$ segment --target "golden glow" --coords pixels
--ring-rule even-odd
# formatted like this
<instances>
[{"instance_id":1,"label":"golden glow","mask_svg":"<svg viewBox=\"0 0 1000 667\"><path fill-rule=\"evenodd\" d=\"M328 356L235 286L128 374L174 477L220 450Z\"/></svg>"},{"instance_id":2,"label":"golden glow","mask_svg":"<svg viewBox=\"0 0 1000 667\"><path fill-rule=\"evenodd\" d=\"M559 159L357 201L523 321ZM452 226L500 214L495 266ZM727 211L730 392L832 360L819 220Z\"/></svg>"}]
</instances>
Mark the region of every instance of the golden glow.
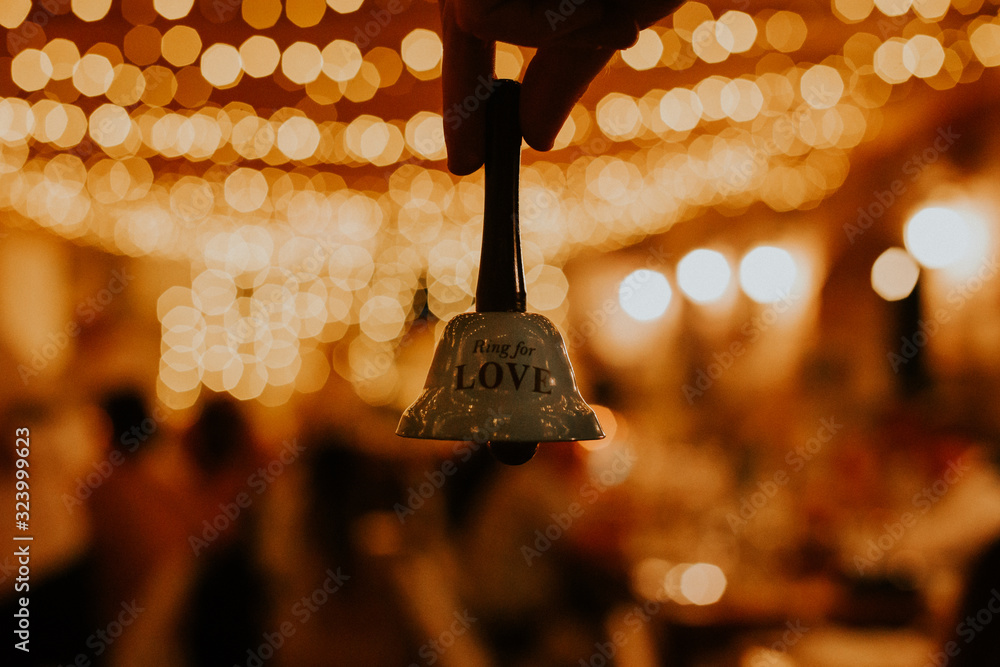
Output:
<instances>
[{"instance_id":1,"label":"golden glow","mask_svg":"<svg viewBox=\"0 0 1000 667\"><path fill-rule=\"evenodd\" d=\"M616 93L611 93L603 98L597 105L597 119L598 125L603 133L610 138L618 140L630 139L636 136L641 128L641 114L638 106L634 99L629 96Z\"/></svg>"},{"instance_id":2,"label":"golden glow","mask_svg":"<svg viewBox=\"0 0 1000 667\"><path fill-rule=\"evenodd\" d=\"M699 303L706 303L718 300L725 292L729 285L732 273L729 264L724 255L717 251L705 249L696 249L684 256L677 265L677 282L682 292L692 300Z\"/></svg>"},{"instance_id":3,"label":"golden glow","mask_svg":"<svg viewBox=\"0 0 1000 667\"><path fill-rule=\"evenodd\" d=\"M190 65L196 61L201 51L202 41L197 31L189 26L177 25L167 31L162 38L160 51L165 59L174 66L180 67Z\"/></svg>"},{"instance_id":4,"label":"golden glow","mask_svg":"<svg viewBox=\"0 0 1000 667\"><path fill-rule=\"evenodd\" d=\"M121 3L125 26L115 44L101 42L104 25L87 42L45 37L62 33L35 16L28 0L6 0L0 8L0 24L11 29L31 17L17 34L28 40L9 44L10 98L0 98L0 207L61 235L116 252L191 261L197 289L172 293L160 315L164 346L156 391L172 404L191 405L203 385L276 405L293 392L320 389L331 369L323 343L347 338L333 365L373 405L391 401L401 382L394 355L416 306L444 319L472 308L483 192L481 174L455 179L443 164L445 123L418 82L441 76L441 44L436 31L397 25L373 36L367 11L352 18L345 32L320 31L327 9L346 15L362 9L360 0L244 0L220 17L204 2L195 16L193 0L139 0ZM640 32L637 43L622 53L621 65L649 73L637 87L600 91L575 106L549 155L531 154L522 170L523 240L530 307L565 325L568 286L561 264L580 248L624 248L710 208L730 216L760 202L774 211L807 211L838 190L853 163L851 150L891 119L883 110L896 86L916 76L939 91L977 79L983 67L1000 66L1000 24L974 0L878 0L845 0L831 0L834 16L842 22L872 21L841 45L807 33L804 9L735 11L689 1L667 20ZM677 288L695 303L736 291L730 264L702 249L676 264ZM947 255L948 244L913 222L907 226L907 248L951 272L968 260L926 255ZM520 79L532 49L497 44L496 74ZM760 268L755 278L749 252L739 274L748 293L771 298L780 277ZM241 102L243 88L213 96L214 89L238 86L243 73L265 81L243 83L276 93L273 108ZM231 20L236 46L202 44L200 21ZM107 0L70 0L73 13L116 21ZM711 598L680 586L693 566L669 564L675 601ZM873 267L872 287L884 297L907 290L876 277L888 260L881 256ZM165 315L181 306L198 316L176 328ZM902 17L888 33L875 24L883 16ZM964 236L961 224L945 234L950 243ZM240 14L253 31L239 35ZM715 75L703 64L727 62ZM74 157L81 142L95 153ZM371 40L353 42L356 26ZM293 32L268 37L282 23ZM808 266L792 262L791 279ZM965 248L980 244L974 229ZM954 7L947 24L932 25ZM899 248L885 256L909 257Z\"/></svg>"},{"instance_id":5,"label":"golden glow","mask_svg":"<svg viewBox=\"0 0 1000 667\"><path fill-rule=\"evenodd\" d=\"M724 13L719 19L717 25L717 31L724 30L729 33L724 39L732 44L730 48L732 53L745 53L753 47L758 35L758 29L753 17L741 11L731 10Z\"/></svg>"},{"instance_id":6,"label":"golden glow","mask_svg":"<svg viewBox=\"0 0 1000 667\"><path fill-rule=\"evenodd\" d=\"M377 68L371 62L363 61L359 69L358 74L349 81L344 91L344 96L353 102L363 102L373 98L377 92L381 82L381 78Z\"/></svg>"},{"instance_id":7,"label":"golden glow","mask_svg":"<svg viewBox=\"0 0 1000 667\"><path fill-rule=\"evenodd\" d=\"M345 40L333 40L322 50L322 71L332 80L342 82L348 81L358 74L362 63L362 55L356 43Z\"/></svg>"},{"instance_id":8,"label":"golden glow","mask_svg":"<svg viewBox=\"0 0 1000 667\"><path fill-rule=\"evenodd\" d=\"M31 0L6 0L0 4L0 26L9 29L17 28L26 18L31 9Z\"/></svg>"},{"instance_id":9,"label":"golden glow","mask_svg":"<svg viewBox=\"0 0 1000 667\"><path fill-rule=\"evenodd\" d=\"M120 145L126 140L132 127L132 123L126 110L119 106L111 104L102 104L90 115L89 126L90 137L102 147L109 148Z\"/></svg>"},{"instance_id":10,"label":"golden glow","mask_svg":"<svg viewBox=\"0 0 1000 667\"><path fill-rule=\"evenodd\" d=\"M786 250L770 246L758 246L746 254L741 261L739 271L740 284L745 294L755 301L763 304L776 302L789 296L798 276L798 269L792 257Z\"/></svg>"},{"instance_id":11,"label":"golden glow","mask_svg":"<svg viewBox=\"0 0 1000 667\"><path fill-rule=\"evenodd\" d=\"M996 23L985 23L978 26L969 36L969 41L976 56L985 66L990 67L1000 66L1000 26Z\"/></svg>"},{"instance_id":12,"label":"golden glow","mask_svg":"<svg viewBox=\"0 0 1000 667\"><path fill-rule=\"evenodd\" d=\"M932 36L920 34L913 37L903 46L903 65L912 74L920 78L928 78L936 75L944 64L945 52L940 42Z\"/></svg>"},{"instance_id":13,"label":"golden glow","mask_svg":"<svg viewBox=\"0 0 1000 667\"><path fill-rule=\"evenodd\" d=\"M711 120L718 120L725 117L726 113L722 106L722 94L726 87L731 82L727 79L720 76L713 76L702 80L696 85L695 90L701 103L702 111L702 117Z\"/></svg>"},{"instance_id":14,"label":"golden glow","mask_svg":"<svg viewBox=\"0 0 1000 667\"><path fill-rule=\"evenodd\" d=\"M131 106L140 100L145 90L146 82L141 70L136 66L128 64L124 64L114 67L114 75L111 85L105 94L110 102L122 106Z\"/></svg>"},{"instance_id":15,"label":"golden glow","mask_svg":"<svg viewBox=\"0 0 1000 667\"><path fill-rule=\"evenodd\" d=\"M134 63L141 66L151 65L159 59L161 54L161 34L156 28L146 25L140 25L133 28L126 34L123 45L125 56Z\"/></svg>"},{"instance_id":16,"label":"golden glow","mask_svg":"<svg viewBox=\"0 0 1000 667\"><path fill-rule=\"evenodd\" d=\"M299 41L292 44L284 52L281 59L282 73L292 82L302 85L315 80L322 72L324 60L319 48L308 42Z\"/></svg>"},{"instance_id":17,"label":"golden glow","mask_svg":"<svg viewBox=\"0 0 1000 667\"><path fill-rule=\"evenodd\" d=\"M266 199L268 192L268 185L266 179L259 171L245 167L241 167L232 172L225 180L224 193L225 200L234 210L244 213L248 213L259 209Z\"/></svg>"},{"instance_id":18,"label":"golden glow","mask_svg":"<svg viewBox=\"0 0 1000 667\"><path fill-rule=\"evenodd\" d=\"M145 82L141 97L143 102L151 106L165 106L171 102L177 89L177 80L172 70L161 66L151 66L142 71Z\"/></svg>"},{"instance_id":19,"label":"golden glow","mask_svg":"<svg viewBox=\"0 0 1000 667\"><path fill-rule=\"evenodd\" d=\"M281 60L281 53L275 41L269 37L261 35L254 35L241 44L239 51L243 70L250 76L256 78L271 76L274 72Z\"/></svg>"},{"instance_id":20,"label":"golden glow","mask_svg":"<svg viewBox=\"0 0 1000 667\"><path fill-rule=\"evenodd\" d=\"M153 0L154 9L164 18L170 20L178 20L188 15L194 5L194 0Z\"/></svg>"},{"instance_id":21,"label":"golden glow","mask_svg":"<svg viewBox=\"0 0 1000 667\"><path fill-rule=\"evenodd\" d=\"M29 92L42 89L46 86L54 70L48 55L41 50L28 48L23 50L14 57L11 63L11 76L15 84L23 90Z\"/></svg>"},{"instance_id":22,"label":"golden glow","mask_svg":"<svg viewBox=\"0 0 1000 667\"><path fill-rule=\"evenodd\" d=\"M735 44L735 39L729 28L713 20L707 20L697 27L692 34L692 48L695 54L702 60L711 64L722 62L730 55Z\"/></svg>"},{"instance_id":23,"label":"golden glow","mask_svg":"<svg viewBox=\"0 0 1000 667\"><path fill-rule=\"evenodd\" d=\"M673 25L675 30L680 37L688 42L692 41L693 34L696 29L707 21L711 21L713 18L712 10L707 6L699 2L687 2L679 7L672 17Z\"/></svg>"},{"instance_id":24,"label":"golden glow","mask_svg":"<svg viewBox=\"0 0 1000 667\"><path fill-rule=\"evenodd\" d=\"M777 51L788 53L798 50L805 41L807 34L807 27L801 15L787 11L778 11L768 19L766 26L766 39Z\"/></svg>"},{"instance_id":25,"label":"golden glow","mask_svg":"<svg viewBox=\"0 0 1000 667\"><path fill-rule=\"evenodd\" d=\"M905 225L904 236L906 248L920 264L928 268L941 268L954 265L966 258L973 249L973 231L968 220L959 212L951 208L934 206L922 209L913 215Z\"/></svg>"},{"instance_id":26,"label":"golden glow","mask_svg":"<svg viewBox=\"0 0 1000 667\"><path fill-rule=\"evenodd\" d=\"M86 22L94 22L103 19L107 14L111 6L111 0L71 0L71 8L73 12L77 17Z\"/></svg>"},{"instance_id":27,"label":"golden glow","mask_svg":"<svg viewBox=\"0 0 1000 667\"><path fill-rule=\"evenodd\" d=\"M64 80L70 78L76 65L80 58L79 51L75 43L67 39L57 38L48 42L42 50L48 57L52 67L51 80Z\"/></svg>"},{"instance_id":28,"label":"golden glow","mask_svg":"<svg viewBox=\"0 0 1000 667\"><path fill-rule=\"evenodd\" d=\"M744 79L737 79L730 82L723 87L720 97L720 103L725 115L738 122L747 122L754 119L760 112L763 105L763 96L759 88L754 82Z\"/></svg>"},{"instance_id":29,"label":"golden glow","mask_svg":"<svg viewBox=\"0 0 1000 667\"><path fill-rule=\"evenodd\" d=\"M824 65L816 65L805 71L800 80L800 86L801 96L808 105L816 109L828 109L836 105L844 94L844 83L839 72L832 67Z\"/></svg>"},{"instance_id":30,"label":"golden glow","mask_svg":"<svg viewBox=\"0 0 1000 667\"><path fill-rule=\"evenodd\" d=\"M657 33L651 29L641 30L637 41L632 47L621 52L622 59L632 68L638 71L644 71L656 67L663 53L663 43ZM520 71L519 67L517 74L512 78L516 78Z\"/></svg>"},{"instance_id":31,"label":"golden glow","mask_svg":"<svg viewBox=\"0 0 1000 667\"><path fill-rule=\"evenodd\" d=\"M242 70L242 62L239 51L231 45L216 42L202 53L200 64L203 77L216 88L223 88L231 86L238 80Z\"/></svg>"},{"instance_id":32,"label":"golden glow","mask_svg":"<svg viewBox=\"0 0 1000 667\"><path fill-rule=\"evenodd\" d=\"M697 126L700 121L703 107L700 98L693 91L683 88L675 88L664 95L660 103L659 112L664 123L672 129L679 131L688 131Z\"/></svg>"},{"instance_id":33,"label":"golden glow","mask_svg":"<svg viewBox=\"0 0 1000 667\"><path fill-rule=\"evenodd\" d=\"M252 27L258 30L266 29L274 26L280 17L282 12L282 7L281 0L244 0L241 4L241 11L244 21Z\"/></svg>"},{"instance_id":34,"label":"golden glow","mask_svg":"<svg viewBox=\"0 0 1000 667\"><path fill-rule=\"evenodd\" d=\"M301 116L295 116L282 123L277 131L277 146L289 159L302 160L309 158L315 151L318 146L320 138L319 131L313 121Z\"/></svg>"},{"instance_id":35,"label":"golden glow","mask_svg":"<svg viewBox=\"0 0 1000 667\"><path fill-rule=\"evenodd\" d=\"M723 572L718 566L705 563L696 563L686 568L680 578L680 593L692 603L696 605L708 605L717 602L723 595L727 586L727 581Z\"/></svg>"},{"instance_id":36,"label":"golden glow","mask_svg":"<svg viewBox=\"0 0 1000 667\"><path fill-rule=\"evenodd\" d=\"M326 9L326 5L325 0L286 0L285 7L286 15L291 22L297 26L303 28L315 26L321 21Z\"/></svg>"},{"instance_id":37,"label":"golden glow","mask_svg":"<svg viewBox=\"0 0 1000 667\"><path fill-rule=\"evenodd\" d=\"M895 247L886 250L877 258L872 267L871 274L871 284L876 293L887 301L895 301L907 297L913 290L919 277L919 267L911 255L901 248Z\"/></svg>"},{"instance_id":38,"label":"golden glow","mask_svg":"<svg viewBox=\"0 0 1000 667\"><path fill-rule=\"evenodd\" d=\"M874 4L873 0L833 0L833 8L836 15L847 22L852 23L861 21L868 17L874 8Z\"/></svg>"},{"instance_id":39,"label":"golden glow","mask_svg":"<svg viewBox=\"0 0 1000 667\"><path fill-rule=\"evenodd\" d=\"M363 3L363 0L326 0L327 5L336 12L343 14L351 13L358 10Z\"/></svg>"},{"instance_id":40,"label":"golden glow","mask_svg":"<svg viewBox=\"0 0 1000 667\"><path fill-rule=\"evenodd\" d=\"M443 120L440 114L422 111L417 113L407 122L405 135L406 143L412 153L420 157L431 159L441 159L445 157L445 152Z\"/></svg>"},{"instance_id":41,"label":"golden glow","mask_svg":"<svg viewBox=\"0 0 1000 667\"><path fill-rule=\"evenodd\" d=\"M524 57L520 49L515 45L499 42L496 46L495 64L494 69L496 77L516 80L520 79L520 75L524 64Z\"/></svg>"},{"instance_id":42,"label":"golden glow","mask_svg":"<svg viewBox=\"0 0 1000 667\"><path fill-rule=\"evenodd\" d=\"M912 76L904 64L904 49L907 42L901 38L893 38L883 43L875 52L874 63L874 68L879 77L888 83L893 84L903 83Z\"/></svg>"},{"instance_id":43,"label":"golden glow","mask_svg":"<svg viewBox=\"0 0 1000 667\"><path fill-rule=\"evenodd\" d=\"M428 72L440 65L443 49L440 38L436 33L426 29L418 28L406 35L402 41L401 52L403 61L410 70L416 72Z\"/></svg>"},{"instance_id":44,"label":"golden glow","mask_svg":"<svg viewBox=\"0 0 1000 667\"><path fill-rule=\"evenodd\" d=\"M114 79L114 71L112 65L106 57L92 53L88 53L81 58L74 70L72 79L75 87L84 95L91 97L105 94L109 89Z\"/></svg>"},{"instance_id":45,"label":"golden glow","mask_svg":"<svg viewBox=\"0 0 1000 667\"><path fill-rule=\"evenodd\" d=\"M367 52L364 57L364 61L369 63L376 68L379 80L378 87L383 88L394 85L398 80L403 71L404 67L402 60L398 53L391 49L384 47L377 47Z\"/></svg>"},{"instance_id":46,"label":"golden glow","mask_svg":"<svg viewBox=\"0 0 1000 667\"><path fill-rule=\"evenodd\" d=\"M618 295L619 303L626 314L635 320L643 322L657 319L665 313L672 299L672 290L667 279L663 274L656 271L645 269L640 269L631 273L619 284Z\"/></svg>"},{"instance_id":47,"label":"golden glow","mask_svg":"<svg viewBox=\"0 0 1000 667\"><path fill-rule=\"evenodd\" d=\"M913 0L913 8L916 14L927 21L937 21L943 18L947 12L950 6L950 0Z\"/></svg>"},{"instance_id":48,"label":"golden glow","mask_svg":"<svg viewBox=\"0 0 1000 667\"><path fill-rule=\"evenodd\" d=\"M911 5L911 0L874 0L874 4L884 15L892 17L905 15L909 10Z\"/></svg>"}]
</instances>

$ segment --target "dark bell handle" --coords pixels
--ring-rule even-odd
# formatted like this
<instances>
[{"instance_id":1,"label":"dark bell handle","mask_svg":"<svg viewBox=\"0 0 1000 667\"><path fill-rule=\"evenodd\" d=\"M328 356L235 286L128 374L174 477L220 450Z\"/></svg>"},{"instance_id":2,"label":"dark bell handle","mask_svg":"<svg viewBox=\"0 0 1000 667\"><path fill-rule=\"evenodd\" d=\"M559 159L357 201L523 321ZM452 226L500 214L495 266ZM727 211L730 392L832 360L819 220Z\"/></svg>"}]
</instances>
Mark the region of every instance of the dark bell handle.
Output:
<instances>
[{"instance_id":1,"label":"dark bell handle","mask_svg":"<svg viewBox=\"0 0 1000 667\"><path fill-rule=\"evenodd\" d=\"M486 108L485 201L483 236L476 299L476 312L524 312L526 308L526 296L519 235L519 179L521 136L519 120L519 100L520 84L512 80L495 80Z\"/></svg>"}]
</instances>

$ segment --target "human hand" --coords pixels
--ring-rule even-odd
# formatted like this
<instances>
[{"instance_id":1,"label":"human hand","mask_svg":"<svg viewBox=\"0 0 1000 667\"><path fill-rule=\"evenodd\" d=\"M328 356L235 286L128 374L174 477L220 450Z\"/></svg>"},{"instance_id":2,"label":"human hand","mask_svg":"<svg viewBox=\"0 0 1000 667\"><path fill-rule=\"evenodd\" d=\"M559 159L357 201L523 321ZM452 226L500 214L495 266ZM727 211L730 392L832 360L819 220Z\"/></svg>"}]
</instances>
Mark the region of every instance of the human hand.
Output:
<instances>
[{"instance_id":1,"label":"human hand","mask_svg":"<svg viewBox=\"0 0 1000 667\"><path fill-rule=\"evenodd\" d=\"M484 163L485 99L493 73L495 41L537 48L522 80L520 111L521 131L528 145L538 150L549 150L572 108L617 50L630 47L637 40L638 32L666 16L680 5L684 0L440 0L444 55L442 67L444 128L449 168L457 176L472 173Z\"/></svg>"}]
</instances>

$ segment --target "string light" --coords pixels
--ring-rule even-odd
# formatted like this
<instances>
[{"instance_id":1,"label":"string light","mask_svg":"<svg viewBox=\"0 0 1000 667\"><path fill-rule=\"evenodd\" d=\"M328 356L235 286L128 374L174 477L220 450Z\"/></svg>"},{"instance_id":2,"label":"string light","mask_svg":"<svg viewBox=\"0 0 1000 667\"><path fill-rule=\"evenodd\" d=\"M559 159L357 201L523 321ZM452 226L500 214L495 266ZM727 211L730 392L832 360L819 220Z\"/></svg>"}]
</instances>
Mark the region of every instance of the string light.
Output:
<instances>
[{"instance_id":1,"label":"string light","mask_svg":"<svg viewBox=\"0 0 1000 667\"><path fill-rule=\"evenodd\" d=\"M174 304L200 313L194 324L176 327L161 314L165 344L158 392L179 404L195 400L202 385L269 402L322 380L302 380L304 360L323 356L316 344L348 337L354 363L346 376L372 402L391 400L396 382L392 349L420 308L445 318L471 308L482 199L481 175L457 180L445 171L443 134L448 115L407 105L405 115L355 113L351 105L402 94L441 75L441 42L436 32L418 27L393 44L364 33L365 43L348 37L314 45L307 32L280 45L262 33L233 44L203 44L197 31L179 22L194 11L194 0L156 0L149 8L121 7L132 28L119 47L99 41L83 53L70 39L41 37L11 54L9 80L25 94L0 99L0 205L59 234L114 251L186 260L194 267L189 302ZM847 175L849 153L877 123L894 86L916 77L941 90L956 85L980 68L1000 66L997 22L978 16L956 31L902 29L899 35L876 35L861 30L821 63L795 61L809 33L802 15L791 11L749 13L732 10L717 16L704 3L688 2L663 24L644 30L615 66L647 71L726 61L726 76L715 74L665 90L608 94L591 109L577 104L556 142L558 160L525 166L523 235L532 308L561 316L568 287L560 266L575 250L631 244L713 206L737 211L758 200L778 211L810 207L836 190ZM359 10L359 0L245 0L230 18L262 31L286 17L294 30L315 26L328 9L345 15ZM968 15L980 10L965 2L833 0L834 15L846 23L912 10L925 21L938 21L952 6ZM282 86L304 85L303 105L262 113L236 101L221 106L215 91L271 77ZM497 73L520 76L529 52L514 45L498 45ZM0 7L0 24L12 30L30 19L31 2L11 0ZM99 21L108 16L109 0L75 0L70 8L80 20ZM708 299L719 287L692 287L688 256L677 267L679 288L692 299ZM768 298L763 279L741 265L741 282L752 298ZM72 150L89 137L97 154L88 160L53 158L52 150ZM321 165L373 166L377 175L318 169ZM208 277L225 285L226 309L214 300ZM908 238L907 247L921 262L939 263ZM713 278L725 289L730 279L724 257ZM670 282L658 296L669 307ZM371 359L390 359L372 372ZM225 334L245 330L246 341Z\"/></svg>"}]
</instances>

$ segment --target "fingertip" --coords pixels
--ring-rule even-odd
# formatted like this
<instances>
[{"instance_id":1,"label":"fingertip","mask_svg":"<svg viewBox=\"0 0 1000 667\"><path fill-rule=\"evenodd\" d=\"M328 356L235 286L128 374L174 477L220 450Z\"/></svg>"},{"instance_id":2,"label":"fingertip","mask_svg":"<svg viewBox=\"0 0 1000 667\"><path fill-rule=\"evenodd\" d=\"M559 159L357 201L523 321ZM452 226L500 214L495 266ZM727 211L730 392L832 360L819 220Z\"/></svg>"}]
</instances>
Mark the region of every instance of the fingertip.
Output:
<instances>
[{"instance_id":1,"label":"fingertip","mask_svg":"<svg viewBox=\"0 0 1000 667\"><path fill-rule=\"evenodd\" d=\"M473 173L479 169L484 163L484 156L481 154L477 155L469 152L457 152L450 150L448 152L447 165L450 172L457 176L465 176Z\"/></svg>"},{"instance_id":2,"label":"fingertip","mask_svg":"<svg viewBox=\"0 0 1000 667\"><path fill-rule=\"evenodd\" d=\"M521 106L522 134L530 147L542 151L551 150L559 133L575 105L586 91L594 77L598 75L616 51L611 49L584 49L562 46L539 49L526 71L522 87Z\"/></svg>"},{"instance_id":3,"label":"fingertip","mask_svg":"<svg viewBox=\"0 0 1000 667\"><path fill-rule=\"evenodd\" d=\"M560 116L556 125L556 119L545 117L540 118L529 109L522 105L520 114L521 118L522 135L526 143L534 150L546 152L552 149L559 131L564 123L567 116Z\"/></svg>"}]
</instances>

